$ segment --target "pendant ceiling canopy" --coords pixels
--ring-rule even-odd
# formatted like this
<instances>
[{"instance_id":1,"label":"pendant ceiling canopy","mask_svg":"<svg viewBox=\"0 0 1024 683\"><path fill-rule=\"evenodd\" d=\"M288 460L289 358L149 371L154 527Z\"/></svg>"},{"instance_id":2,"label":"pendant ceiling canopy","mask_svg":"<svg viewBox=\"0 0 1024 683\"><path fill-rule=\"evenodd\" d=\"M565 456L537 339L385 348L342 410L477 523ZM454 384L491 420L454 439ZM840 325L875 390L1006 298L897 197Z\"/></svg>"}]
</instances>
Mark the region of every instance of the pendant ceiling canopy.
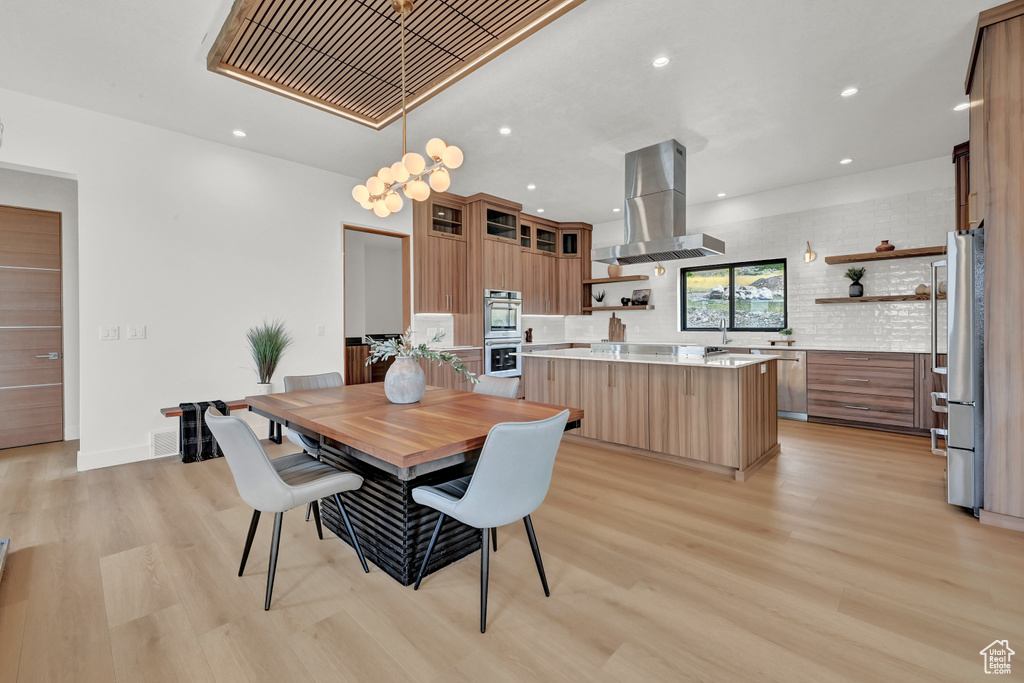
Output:
<instances>
[{"instance_id":1,"label":"pendant ceiling canopy","mask_svg":"<svg viewBox=\"0 0 1024 683\"><path fill-rule=\"evenodd\" d=\"M400 64L393 58L400 52L399 20L391 0L237 0L208 56L209 69L381 130L402 115ZM412 109L585 0L506 0L487 2L476 0L421 0L406 25L409 60L407 67L407 109Z\"/></svg>"}]
</instances>

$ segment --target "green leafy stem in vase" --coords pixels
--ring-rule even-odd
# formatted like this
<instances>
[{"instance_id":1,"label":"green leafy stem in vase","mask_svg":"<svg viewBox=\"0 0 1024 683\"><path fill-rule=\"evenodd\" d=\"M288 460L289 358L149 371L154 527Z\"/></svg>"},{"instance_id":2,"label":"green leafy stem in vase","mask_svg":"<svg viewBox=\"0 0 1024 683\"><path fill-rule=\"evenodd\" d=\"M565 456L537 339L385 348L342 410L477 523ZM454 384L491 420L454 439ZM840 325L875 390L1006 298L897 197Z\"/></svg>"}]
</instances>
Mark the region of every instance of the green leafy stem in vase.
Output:
<instances>
[{"instance_id":1,"label":"green leafy stem in vase","mask_svg":"<svg viewBox=\"0 0 1024 683\"><path fill-rule=\"evenodd\" d=\"M862 267L863 268L849 268L846 272L844 276L850 279L854 282L859 282L865 274L866 269Z\"/></svg>"},{"instance_id":2,"label":"green leafy stem in vase","mask_svg":"<svg viewBox=\"0 0 1024 683\"><path fill-rule=\"evenodd\" d=\"M458 356L452 353L429 348L429 345L439 342L444 336L444 330L440 331L426 343L414 344L413 339L413 329L411 325L401 337L380 341L370 340L371 355L366 359L366 366L394 357L407 357L415 361L422 358L433 364L440 366L447 364L464 380L468 380L475 385L480 381L475 374L468 371Z\"/></svg>"}]
</instances>

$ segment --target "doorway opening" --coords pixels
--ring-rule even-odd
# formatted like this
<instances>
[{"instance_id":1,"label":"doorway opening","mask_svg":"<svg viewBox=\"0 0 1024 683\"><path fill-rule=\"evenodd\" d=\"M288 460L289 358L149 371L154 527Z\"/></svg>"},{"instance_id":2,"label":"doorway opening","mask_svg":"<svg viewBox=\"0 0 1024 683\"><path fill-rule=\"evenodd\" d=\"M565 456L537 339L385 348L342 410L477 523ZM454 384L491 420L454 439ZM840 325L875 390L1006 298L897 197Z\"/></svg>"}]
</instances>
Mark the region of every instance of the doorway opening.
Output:
<instances>
[{"instance_id":1,"label":"doorway opening","mask_svg":"<svg viewBox=\"0 0 1024 683\"><path fill-rule=\"evenodd\" d=\"M346 225L343 231L343 248L345 281L344 298L345 384L358 384L383 381L385 373L393 360L368 366L364 363L370 354L368 338L379 339L402 335L411 323L411 235Z\"/></svg>"}]
</instances>

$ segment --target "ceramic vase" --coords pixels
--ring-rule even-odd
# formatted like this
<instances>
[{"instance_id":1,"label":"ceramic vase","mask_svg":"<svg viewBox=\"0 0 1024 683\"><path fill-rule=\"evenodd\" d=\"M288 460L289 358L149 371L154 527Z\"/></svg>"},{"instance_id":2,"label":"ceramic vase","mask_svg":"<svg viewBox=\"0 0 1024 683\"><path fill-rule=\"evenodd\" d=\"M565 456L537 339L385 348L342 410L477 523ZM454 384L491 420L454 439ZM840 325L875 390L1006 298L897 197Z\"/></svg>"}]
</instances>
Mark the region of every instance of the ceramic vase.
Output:
<instances>
[{"instance_id":1,"label":"ceramic vase","mask_svg":"<svg viewBox=\"0 0 1024 683\"><path fill-rule=\"evenodd\" d=\"M424 372L418 363L411 358L399 356L386 372L384 383L385 394L389 401L396 404L408 404L418 402L424 394L426 386Z\"/></svg>"},{"instance_id":2,"label":"ceramic vase","mask_svg":"<svg viewBox=\"0 0 1024 683\"><path fill-rule=\"evenodd\" d=\"M263 395L271 393L272 389L272 383L268 382L266 383L257 383L256 388L256 395Z\"/></svg>"},{"instance_id":3,"label":"ceramic vase","mask_svg":"<svg viewBox=\"0 0 1024 683\"><path fill-rule=\"evenodd\" d=\"M853 281L849 288L849 296L852 298L862 297L864 292L863 285L858 281Z\"/></svg>"},{"instance_id":4,"label":"ceramic vase","mask_svg":"<svg viewBox=\"0 0 1024 683\"><path fill-rule=\"evenodd\" d=\"M895 245L890 244L888 240L882 240L880 245L876 246L875 251L878 252L886 252L895 250Z\"/></svg>"}]
</instances>

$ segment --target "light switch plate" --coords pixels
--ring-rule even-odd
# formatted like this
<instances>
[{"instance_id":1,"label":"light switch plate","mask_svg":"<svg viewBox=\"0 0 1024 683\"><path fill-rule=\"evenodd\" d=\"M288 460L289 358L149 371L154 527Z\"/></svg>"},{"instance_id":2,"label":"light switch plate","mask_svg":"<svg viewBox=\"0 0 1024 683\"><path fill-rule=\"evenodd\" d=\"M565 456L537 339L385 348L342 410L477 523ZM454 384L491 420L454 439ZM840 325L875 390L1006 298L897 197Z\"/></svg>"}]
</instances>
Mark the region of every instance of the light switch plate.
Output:
<instances>
[{"instance_id":1,"label":"light switch plate","mask_svg":"<svg viewBox=\"0 0 1024 683\"><path fill-rule=\"evenodd\" d=\"M319 336L325 336L325 325L323 324L318 324L316 327L316 335Z\"/></svg>"},{"instance_id":2,"label":"light switch plate","mask_svg":"<svg viewBox=\"0 0 1024 683\"><path fill-rule=\"evenodd\" d=\"M127 325L127 339L132 340L142 340L146 339L146 326L142 325Z\"/></svg>"},{"instance_id":3,"label":"light switch plate","mask_svg":"<svg viewBox=\"0 0 1024 683\"><path fill-rule=\"evenodd\" d=\"M766 366L763 362L760 367L760 370L761 374L766 374Z\"/></svg>"},{"instance_id":4,"label":"light switch plate","mask_svg":"<svg viewBox=\"0 0 1024 683\"><path fill-rule=\"evenodd\" d=\"M119 339L119 326L101 326L99 337L101 341L111 341Z\"/></svg>"}]
</instances>

